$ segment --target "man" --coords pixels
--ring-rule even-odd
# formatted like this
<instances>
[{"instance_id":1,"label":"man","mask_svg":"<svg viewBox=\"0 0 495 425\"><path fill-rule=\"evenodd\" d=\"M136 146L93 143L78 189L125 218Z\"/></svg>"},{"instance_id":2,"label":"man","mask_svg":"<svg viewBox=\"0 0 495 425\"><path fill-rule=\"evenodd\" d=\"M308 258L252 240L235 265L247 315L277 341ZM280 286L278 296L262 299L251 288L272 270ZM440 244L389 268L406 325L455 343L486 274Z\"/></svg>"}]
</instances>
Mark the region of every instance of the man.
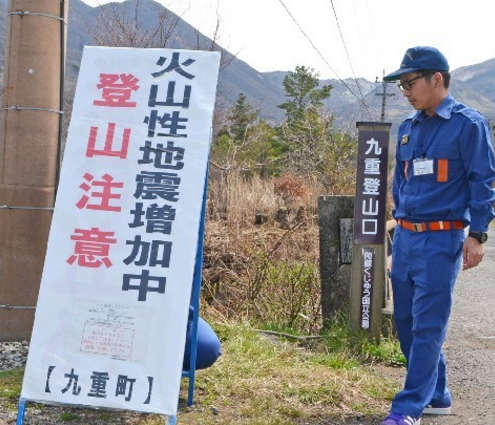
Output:
<instances>
[{"instance_id":1,"label":"man","mask_svg":"<svg viewBox=\"0 0 495 425\"><path fill-rule=\"evenodd\" d=\"M419 425L422 413L449 414L451 410L451 397L446 380L446 367L442 349L451 308L454 284L462 264L464 270L477 266L482 261L489 223L494 216L493 205L495 195L492 184L495 179L495 162L489 128L485 119L476 111L456 101L449 92L450 75L448 61L436 48L420 46L408 49L398 70L384 77L386 81L400 80L399 86L410 103L417 111L403 122L399 128L393 189L394 207L393 214L398 223L394 235L391 276L394 300L394 316L400 344L407 361L407 372L404 388L394 398L390 414L381 425ZM467 238L463 229L469 226Z\"/></svg>"}]
</instances>

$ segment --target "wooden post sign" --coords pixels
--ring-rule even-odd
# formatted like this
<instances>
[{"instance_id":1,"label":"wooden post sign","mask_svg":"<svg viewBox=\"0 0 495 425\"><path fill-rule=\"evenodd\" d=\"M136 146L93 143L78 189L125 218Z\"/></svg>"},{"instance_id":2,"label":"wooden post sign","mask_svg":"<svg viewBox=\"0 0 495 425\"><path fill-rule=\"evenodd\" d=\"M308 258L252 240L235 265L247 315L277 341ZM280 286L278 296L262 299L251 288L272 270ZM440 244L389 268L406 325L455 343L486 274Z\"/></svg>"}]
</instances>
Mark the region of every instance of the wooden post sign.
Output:
<instances>
[{"instance_id":1,"label":"wooden post sign","mask_svg":"<svg viewBox=\"0 0 495 425\"><path fill-rule=\"evenodd\" d=\"M86 47L83 55L42 279L21 398L39 402L131 410L174 416L177 412L188 315L211 134L211 128L220 56L217 52L153 49Z\"/></svg>"},{"instance_id":2,"label":"wooden post sign","mask_svg":"<svg viewBox=\"0 0 495 425\"><path fill-rule=\"evenodd\" d=\"M381 316L383 289L385 278L385 247L388 175L388 149L391 123L357 123L358 131L358 157L356 183L356 192L354 216L354 234L353 257L351 276L351 325L353 329L369 332L372 337L379 338L381 330Z\"/></svg>"}]
</instances>

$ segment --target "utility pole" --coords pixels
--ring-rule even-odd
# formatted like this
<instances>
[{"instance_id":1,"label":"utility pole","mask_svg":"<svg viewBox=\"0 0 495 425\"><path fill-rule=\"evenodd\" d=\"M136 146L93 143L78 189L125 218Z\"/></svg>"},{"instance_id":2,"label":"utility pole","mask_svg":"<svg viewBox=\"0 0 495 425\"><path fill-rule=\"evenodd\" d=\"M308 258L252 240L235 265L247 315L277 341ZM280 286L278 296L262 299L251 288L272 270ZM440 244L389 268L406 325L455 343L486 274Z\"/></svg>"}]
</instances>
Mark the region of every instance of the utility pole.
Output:
<instances>
[{"instance_id":1,"label":"utility pole","mask_svg":"<svg viewBox=\"0 0 495 425\"><path fill-rule=\"evenodd\" d=\"M43 267L56 190L60 148L65 47L68 0L9 0L7 11L7 28L0 128L0 341L18 341L30 339Z\"/></svg>"},{"instance_id":2,"label":"utility pole","mask_svg":"<svg viewBox=\"0 0 495 425\"><path fill-rule=\"evenodd\" d=\"M382 122L386 121L385 120L386 98L389 97L395 96L395 93L387 93L387 84L392 82L387 82L382 79L382 87L383 89L382 93L377 93L374 95L378 96L382 96L382 105L381 116L380 121ZM385 76L385 70L383 70L383 76ZM376 82L378 82L378 77L376 77Z\"/></svg>"}]
</instances>

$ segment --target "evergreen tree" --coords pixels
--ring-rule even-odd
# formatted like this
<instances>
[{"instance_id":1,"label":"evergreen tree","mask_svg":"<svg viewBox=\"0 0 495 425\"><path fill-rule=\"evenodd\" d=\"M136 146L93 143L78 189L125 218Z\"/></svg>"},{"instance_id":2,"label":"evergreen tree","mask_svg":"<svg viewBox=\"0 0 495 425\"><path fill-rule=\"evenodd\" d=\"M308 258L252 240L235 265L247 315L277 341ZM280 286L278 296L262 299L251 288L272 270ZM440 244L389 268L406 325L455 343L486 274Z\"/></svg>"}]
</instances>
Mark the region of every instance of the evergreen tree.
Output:
<instances>
[{"instance_id":1,"label":"evergreen tree","mask_svg":"<svg viewBox=\"0 0 495 425\"><path fill-rule=\"evenodd\" d=\"M330 97L332 86L326 85L320 88L318 76L312 69L301 66L286 76L283 85L288 101L278 106L286 111L285 121L276 129L285 154L280 160L282 170L307 176L311 175L327 187L329 193L343 193L353 189L354 182L355 164L357 141L349 135L336 131L333 125L333 116L323 109L323 102Z\"/></svg>"},{"instance_id":2,"label":"evergreen tree","mask_svg":"<svg viewBox=\"0 0 495 425\"><path fill-rule=\"evenodd\" d=\"M258 118L259 111L253 109L251 105L247 102L247 98L244 93L240 93L235 104L231 109L227 117L230 122L228 132L236 144L246 140L249 130Z\"/></svg>"},{"instance_id":3,"label":"evergreen tree","mask_svg":"<svg viewBox=\"0 0 495 425\"><path fill-rule=\"evenodd\" d=\"M284 168L290 171L304 174L313 173L323 159L322 150L327 139L328 130L332 123L331 118L323 115L322 107L324 100L329 98L332 86L324 86L318 89L319 83L318 76L313 69L302 66L297 66L295 72L291 72L284 78L283 85L288 101L277 107L285 110L286 116L285 121L278 128L278 134L285 149Z\"/></svg>"},{"instance_id":4,"label":"evergreen tree","mask_svg":"<svg viewBox=\"0 0 495 425\"><path fill-rule=\"evenodd\" d=\"M319 83L318 75L313 69L302 66L297 66L294 72L290 72L283 80L283 87L288 101L277 106L286 111L286 119L289 124L297 124L297 121L304 120L308 113L317 114L323 105L323 101L329 98L333 87L330 85L326 85L318 89Z\"/></svg>"},{"instance_id":5,"label":"evergreen tree","mask_svg":"<svg viewBox=\"0 0 495 425\"><path fill-rule=\"evenodd\" d=\"M273 128L264 122L258 120L259 111L253 109L242 92L238 98L236 104L232 107L227 115L227 124L219 133L213 143L211 157L213 162L219 167L225 170L233 170L242 171L246 173L257 173L262 176L272 175L278 171L276 167L277 161L281 154L280 146Z\"/></svg>"}]
</instances>

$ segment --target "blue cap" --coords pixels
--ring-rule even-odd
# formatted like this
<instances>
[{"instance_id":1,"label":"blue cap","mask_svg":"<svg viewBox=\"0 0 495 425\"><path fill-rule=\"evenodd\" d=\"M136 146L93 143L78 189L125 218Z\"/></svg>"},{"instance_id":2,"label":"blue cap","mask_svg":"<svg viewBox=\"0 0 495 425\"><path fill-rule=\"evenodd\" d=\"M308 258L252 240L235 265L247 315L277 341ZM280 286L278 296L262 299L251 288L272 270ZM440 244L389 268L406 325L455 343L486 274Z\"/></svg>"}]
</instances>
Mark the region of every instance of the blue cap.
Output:
<instances>
[{"instance_id":1,"label":"blue cap","mask_svg":"<svg viewBox=\"0 0 495 425\"><path fill-rule=\"evenodd\" d=\"M391 81L399 79L401 75L421 70L431 70L444 72L445 71L449 72L449 65L444 55L437 49L433 47L421 46L408 49L405 54L399 69L387 75L383 79L386 81Z\"/></svg>"}]
</instances>

